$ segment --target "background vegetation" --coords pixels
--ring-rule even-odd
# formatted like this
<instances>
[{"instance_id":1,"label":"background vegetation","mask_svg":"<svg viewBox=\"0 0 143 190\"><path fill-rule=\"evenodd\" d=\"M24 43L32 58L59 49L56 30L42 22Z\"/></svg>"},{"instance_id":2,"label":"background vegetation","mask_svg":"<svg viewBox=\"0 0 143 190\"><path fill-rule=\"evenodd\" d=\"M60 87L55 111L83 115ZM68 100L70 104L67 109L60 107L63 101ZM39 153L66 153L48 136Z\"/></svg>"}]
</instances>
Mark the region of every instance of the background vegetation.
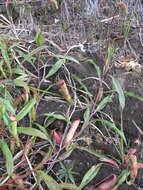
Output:
<instances>
[{"instance_id":1,"label":"background vegetation","mask_svg":"<svg viewBox=\"0 0 143 190\"><path fill-rule=\"evenodd\" d=\"M143 95L142 80L142 50L143 46L142 31L143 6L141 1L103 1L84 0L70 1L62 0L36 1L23 1L13 0L0 3L0 121L1 125L0 136L0 189L4 190L23 189L48 189L52 190L71 189L79 190L84 189L94 189L103 190L125 188L139 189L142 187L141 178L142 158L142 110Z\"/></svg>"}]
</instances>

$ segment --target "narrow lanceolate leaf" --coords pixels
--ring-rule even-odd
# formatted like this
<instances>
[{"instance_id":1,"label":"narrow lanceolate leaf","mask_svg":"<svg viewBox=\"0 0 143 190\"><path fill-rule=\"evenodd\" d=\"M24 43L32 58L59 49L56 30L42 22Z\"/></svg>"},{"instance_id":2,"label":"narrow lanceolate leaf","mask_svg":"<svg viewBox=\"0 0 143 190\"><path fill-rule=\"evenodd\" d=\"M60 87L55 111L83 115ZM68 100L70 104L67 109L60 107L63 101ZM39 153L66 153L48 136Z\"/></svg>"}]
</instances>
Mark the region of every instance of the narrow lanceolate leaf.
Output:
<instances>
[{"instance_id":1,"label":"narrow lanceolate leaf","mask_svg":"<svg viewBox=\"0 0 143 190\"><path fill-rule=\"evenodd\" d=\"M90 114L90 109L89 104L85 112L84 113L84 117L83 115L84 121L85 122L87 122L89 120Z\"/></svg>"},{"instance_id":2,"label":"narrow lanceolate leaf","mask_svg":"<svg viewBox=\"0 0 143 190\"><path fill-rule=\"evenodd\" d=\"M62 183L58 185L63 189L76 190L78 190L78 187L74 184L66 183Z\"/></svg>"},{"instance_id":3,"label":"narrow lanceolate leaf","mask_svg":"<svg viewBox=\"0 0 143 190\"><path fill-rule=\"evenodd\" d=\"M80 64L79 61L74 58L69 56L57 55L53 55L51 56L55 57L68 60L74 62L78 64Z\"/></svg>"},{"instance_id":4,"label":"narrow lanceolate leaf","mask_svg":"<svg viewBox=\"0 0 143 190\"><path fill-rule=\"evenodd\" d=\"M27 55L21 51L19 50L15 50L18 52L19 56L23 57L24 59L22 63L25 61L26 61L32 64L33 67L32 57L31 57L28 55Z\"/></svg>"},{"instance_id":5,"label":"narrow lanceolate leaf","mask_svg":"<svg viewBox=\"0 0 143 190\"><path fill-rule=\"evenodd\" d=\"M4 123L7 127L10 133L12 133L12 131L10 125L11 121L8 113L6 111L5 114L3 116Z\"/></svg>"},{"instance_id":6,"label":"narrow lanceolate leaf","mask_svg":"<svg viewBox=\"0 0 143 190\"><path fill-rule=\"evenodd\" d=\"M14 166L12 154L6 142L2 140L0 140L0 147L2 151L4 156L5 156L6 160L6 166L8 175L11 176L12 175Z\"/></svg>"},{"instance_id":7,"label":"narrow lanceolate leaf","mask_svg":"<svg viewBox=\"0 0 143 190\"><path fill-rule=\"evenodd\" d=\"M143 102L143 98L142 97L137 95L132 92L125 92L125 95L127 95L131 97L135 98Z\"/></svg>"},{"instance_id":8,"label":"narrow lanceolate leaf","mask_svg":"<svg viewBox=\"0 0 143 190\"><path fill-rule=\"evenodd\" d=\"M42 46L42 42L43 38L41 32L37 32L36 37L36 44L38 47Z\"/></svg>"},{"instance_id":9,"label":"narrow lanceolate leaf","mask_svg":"<svg viewBox=\"0 0 143 190\"><path fill-rule=\"evenodd\" d=\"M1 121L3 117L3 116L5 113L5 111L6 109L4 104L0 104L0 124L1 122Z\"/></svg>"},{"instance_id":10,"label":"narrow lanceolate leaf","mask_svg":"<svg viewBox=\"0 0 143 190\"><path fill-rule=\"evenodd\" d=\"M17 86L25 88L26 91L29 92L29 88L27 84L21 80L17 79L11 81L9 82L15 86Z\"/></svg>"},{"instance_id":11,"label":"narrow lanceolate leaf","mask_svg":"<svg viewBox=\"0 0 143 190\"><path fill-rule=\"evenodd\" d=\"M70 156L73 151L76 147L76 145L72 146L67 147L65 152L60 156L59 155L59 159L60 161L64 160Z\"/></svg>"},{"instance_id":12,"label":"narrow lanceolate leaf","mask_svg":"<svg viewBox=\"0 0 143 190\"><path fill-rule=\"evenodd\" d=\"M98 105L95 111L96 112L98 112L102 110L108 103L112 102L112 100L110 96L108 96L104 98Z\"/></svg>"},{"instance_id":13,"label":"narrow lanceolate leaf","mask_svg":"<svg viewBox=\"0 0 143 190\"><path fill-rule=\"evenodd\" d=\"M69 123L72 123L70 121L66 119L63 115L50 113L44 113L46 114L42 114L42 115L50 117L52 117L59 120L63 120Z\"/></svg>"},{"instance_id":14,"label":"narrow lanceolate leaf","mask_svg":"<svg viewBox=\"0 0 143 190\"><path fill-rule=\"evenodd\" d=\"M35 98L33 99L28 103L26 104L22 110L18 113L16 117L17 121L18 121L25 117L30 111L35 104L36 103L36 99Z\"/></svg>"},{"instance_id":15,"label":"narrow lanceolate leaf","mask_svg":"<svg viewBox=\"0 0 143 190\"><path fill-rule=\"evenodd\" d=\"M44 78L48 78L55 74L62 66L64 63L64 59L59 59L61 60L58 60L50 70L46 77Z\"/></svg>"},{"instance_id":16,"label":"narrow lanceolate leaf","mask_svg":"<svg viewBox=\"0 0 143 190\"><path fill-rule=\"evenodd\" d=\"M119 80L116 80L113 76L112 78L113 84L119 96L119 99L120 105L122 109L123 110L125 106L125 98L124 93L118 81Z\"/></svg>"},{"instance_id":17,"label":"narrow lanceolate leaf","mask_svg":"<svg viewBox=\"0 0 143 190\"><path fill-rule=\"evenodd\" d=\"M97 72L98 77L100 78L101 76L101 72L100 67L96 65L96 64L92 59L88 59L88 62L93 65Z\"/></svg>"},{"instance_id":18,"label":"narrow lanceolate leaf","mask_svg":"<svg viewBox=\"0 0 143 190\"><path fill-rule=\"evenodd\" d=\"M44 46L39 46L41 47L38 47L31 52L27 55L25 56L21 56L25 58L24 59L21 63L22 64L26 61L28 61L29 60L32 64L31 60L32 56L36 54L45 48ZM22 55L22 50L20 54ZM20 52L19 49L18 52Z\"/></svg>"},{"instance_id":19,"label":"narrow lanceolate leaf","mask_svg":"<svg viewBox=\"0 0 143 190\"><path fill-rule=\"evenodd\" d=\"M38 173L38 175L43 179L47 186L50 190L62 190L62 189L59 185L52 177L48 175L44 172L40 170L36 172Z\"/></svg>"},{"instance_id":20,"label":"narrow lanceolate leaf","mask_svg":"<svg viewBox=\"0 0 143 190\"><path fill-rule=\"evenodd\" d=\"M81 183L79 187L79 190L86 186L97 174L99 171L102 165L103 164L97 164L99 165L95 165L90 168L86 173L83 178Z\"/></svg>"},{"instance_id":21,"label":"narrow lanceolate leaf","mask_svg":"<svg viewBox=\"0 0 143 190\"><path fill-rule=\"evenodd\" d=\"M18 133L22 133L28 135L38 137L43 139L48 140L48 137L43 133L39 130L34 128L24 127L17 127L17 129Z\"/></svg>"},{"instance_id":22,"label":"narrow lanceolate leaf","mask_svg":"<svg viewBox=\"0 0 143 190\"><path fill-rule=\"evenodd\" d=\"M4 42L2 41L0 44L2 56L7 65L8 68L11 74L11 69L10 60L7 50L7 48Z\"/></svg>"},{"instance_id":23,"label":"narrow lanceolate leaf","mask_svg":"<svg viewBox=\"0 0 143 190\"><path fill-rule=\"evenodd\" d=\"M92 95L88 90L88 89L85 84L84 84L80 78L73 74L72 76L80 85L83 90L84 88L84 90L92 102Z\"/></svg>"},{"instance_id":24,"label":"narrow lanceolate leaf","mask_svg":"<svg viewBox=\"0 0 143 190\"><path fill-rule=\"evenodd\" d=\"M50 136L45 128L46 127L44 127L37 123L34 124L38 127L39 127L40 131L46 135L49 142L53 147L53 144Z\"/></svg>"},{"instance_id":25,"label":"narrow lanceolate leaf","mask_svg":"<svg viewBox=\"0 0 143 190\"><path fill-rule=\"evenodd\" d=\"M57 118L50 118L50 120L49 118L47 122L44 126L44 128L46 128L50 126L56 119Z\"/></svg>"},{"instance_id":26,"label":"narrow lanceolate leaf","mask_svg":"<svg viewBox=\"0 0 143 190\"><path fill-rule=\"evenodd\" d=\"M83 151L85 151L99 158L103 158L110 159L105 155L101 154L89 149L89 148L78 146L77 148Z\"/></svg>"},{"instance_id":27,"label":"narrow lanceolate leaf","mask_svg":"<svg viewBox=\"0 0 143 190\"><path fill-rule=\"evenodd\" d=\"M113 52L113 48L109 45L108 50L108 55L104 66L103 71L104 77L109 69L109 67L111 60Z\"/></svg>"},{"instance_id":28,"label":"narrow lanceolate leaf","mask_svg":"<svg viewBox=\"0 0 143 190\"><path fill-rule=\"evenodd\" d=\"M97 119L96 121L100 121L104 123L109 127L113 129L124 141L127 146L127 142L124 134L123 131L119 130L113 122L112 123L106 120Z\"/></svg>"},{"instance_id":29,"label":"narrow lanceolate leaf","mask_svg":"<svg viewBox=\"0 0 143 190\"><path fill-rule=\"evenodd\" d=\"M116 184L114 187L114 190L117 190L118 187L125 182L125 181L128 177L130 173L131 172L127 169L124 169L124 171L123 169L120 175L121 176L118 176Z\"/></svg>"},{"instance_id":30,"label":"narrow lanceolate leaf","mask_svg":"<svg viewBox=\"0 0 143 190\"><path fill-rule=\"evenodd\" d=\"M15 114L15 110L11 104L10 101L7 100L0 97L0 104L4 104L6 109L7 110L13 114L14 116Z\"/></svg>"}]
</instances>

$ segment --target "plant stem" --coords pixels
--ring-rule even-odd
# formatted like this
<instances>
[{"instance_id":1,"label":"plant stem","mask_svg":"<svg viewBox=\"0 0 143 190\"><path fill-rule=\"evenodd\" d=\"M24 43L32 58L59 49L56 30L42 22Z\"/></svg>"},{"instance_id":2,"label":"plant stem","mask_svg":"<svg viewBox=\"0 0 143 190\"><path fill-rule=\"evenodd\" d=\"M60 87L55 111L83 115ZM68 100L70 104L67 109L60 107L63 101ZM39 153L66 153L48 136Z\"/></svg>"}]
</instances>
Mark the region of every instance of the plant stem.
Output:
<instances>
[{"instance_id":1,"label":"plant stem","mask_svg":"<svg viewBox=\"0 0 143 190\"><path fill-rule=\"evenodd\" d=\"M120 145L121 157L123 163L124 161L124 149L123 140L121 137L120 141ZM120 112L121 124L121 130L123 133L123 112L122 107Z\"/></svg>"}]
</instances>

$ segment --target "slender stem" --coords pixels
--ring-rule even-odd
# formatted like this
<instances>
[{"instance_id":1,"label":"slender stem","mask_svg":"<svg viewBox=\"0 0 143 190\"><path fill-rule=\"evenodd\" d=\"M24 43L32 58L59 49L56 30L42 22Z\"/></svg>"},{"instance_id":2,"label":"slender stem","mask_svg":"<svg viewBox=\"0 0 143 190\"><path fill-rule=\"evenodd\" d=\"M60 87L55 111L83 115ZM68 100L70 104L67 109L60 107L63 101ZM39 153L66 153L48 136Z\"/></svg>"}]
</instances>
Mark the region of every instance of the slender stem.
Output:
<instances>
[{"instance_id":1,"label":"slender stem","mask_svg":"<svg viewBox=\"0 0 143 190\"><path fill-rule=\"evenodd\" d=\"M121 157L123 163L124 161L124 149L123 140L121 137L120 141L120 145ZM122 107L120 112L121 124L121 130L123 133L123 112Z\"/></svg>"}]
</instances>

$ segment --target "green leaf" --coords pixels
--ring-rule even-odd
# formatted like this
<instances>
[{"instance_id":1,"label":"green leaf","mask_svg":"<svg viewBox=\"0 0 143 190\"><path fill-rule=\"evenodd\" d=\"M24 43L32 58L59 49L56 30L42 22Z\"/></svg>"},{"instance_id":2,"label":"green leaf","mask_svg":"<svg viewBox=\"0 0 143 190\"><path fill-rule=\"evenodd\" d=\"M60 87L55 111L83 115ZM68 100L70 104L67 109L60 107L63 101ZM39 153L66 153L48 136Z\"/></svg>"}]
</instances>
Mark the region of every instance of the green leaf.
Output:
<instances>
[{"instance_id":1,"label":"green leaf","mask_svg":"<svg viewBox=\"0 0 143 190\"><path fill-rule=\"evenodd\" d=\"M1 122L1 121L3 117L3 116L5 113L5 111L6 109L4 104L0 104L0 124Z\"/></svg>"},{"instance_id":2,"label":"green leaf","mask_svg":"<svg viewBox=\"0 0 143 190\"><path fill-rule=\"evenodd\" d=\"M69 123L72 123L70 121L66 119L63 115L50 113L44 113L46 114L42 114L42 115L50 117L52 117L59 120L63 120Z\"/></svg>"},{"instance_id":3,"label":"green leaf","mask_svg":"<svg viewBox=\"0 0 143 190\"><path fill-rule=\"evenodd\" d=\"M107 158L108 160L108 157L106 155L100 154L94 151L89 149L90 148L80 147L78 146L77 148L81 150L85 151L99 158Z\"/></svg>"},{"instance_id":4,"label":"green leaf","mask_svg":"<svg viewBox=\"0 0 143 190\"><path fill-rule=\"evenodd\" d=\"M65 175L65 181L67 184L68 178L68 176Z\"/></svg>"},{"instance_id":5,"label":"green leaf","mask_svg":"<svg viewBox=\"0 0 143 190\"><path fill-rule=\"evenodd\" d=\"M61 183L63 184L59 184L59 185L62 189L73 190L78 190L78 188L75 184L65 183Z\"/></svg>"},{"instance_id":6,"label":"green leaf","mask_svg":"<svg viewBox=\"0 0 143 190\"><path fill-rule=\"evenodd\" d=\"M7 79L7 76L6 71L4 67L5 62L3 61L5 60L1 59L0 64L0 70L1 74L4 79Z\"/></svg>"},{"instance_id":7,"label":"green leaf","mask_svg":"<svg viewBox=\"0 0 143 190\"><path fill-rule=\"evenodd\" d=\"M66 147L66 150L59 158L60 161L64 160L70 156L73 151L76 147L72 146L68 146L70 147Z\"/></svg>"},{"instance_id":8,"label":"green leaf","mask_svg":"<svg viewBox=\"0 0 143 190\"><path fill-rule=\"evenodd\" d=\"M65 172L59 175L61 176L57 177L62 180L64 177L65 179L65 177L67 174Z\"/></svg>"},{"instance_id":9,"label":"green leaf","mask_svg":"<svg viewBox=\"0 0 143 190\"><path fill-rule=\"evenodd\" d=\"M24 59L23 63L25 61L26 61L32 64L33 66L32 57L29 57L28 55L24 53L20 50L15 50L18 52L19 56L23 57Z\"/></svg>"},{"instance_id":10,"label":"green leaf","mask_svg":"<svg viewBox=\"0 0 143 190\"><path fill-rule=\"evenodd\" d=\"M17 67L12 69L13 73L17 74L18 75L22 75L26 74L27 78L29 76L24 72L26 71L22 70L18 65Z\"/></svg>"},{"instance_id":11,"label":"green leaf","mask_svg":"<svg viewBox=\"0 0 143 190\"><path fill-rule=\"evenodd\" d=\"M13 104L13 102L14 100L11 94L9 93L12 91L8 91L8 88L5 92L5 99L9 101L12 106Z\"/></svg>"},{"instance_id":12,"label":"green leaf","mask_svg":"<svg viewBox=\"0 0 143 190\"><path fill-rule=\"evenodd\" d=\"M61 167L65 172L66 174L67 169L64 164L60 161L61 162L59 162Z\"/></svg>"},{"instance_id":13,"label":"green leaf","mask_svg":"<svg viewBox=\"0 0 143 190\"><path fill-rule=\"evenodd\" d=\"M10 60L7 50L7 48L3 40L1 43L0 42L2 56L8 67L11 74L11 69Z\"/></svg>"},{"instance_id":14,"label":"green leaf","mask_svg":"<svg viewBox=\"0 0 143 190\"><path fill-rule=\"evenodd\" d=\"M90 114L90 109L89 104L85 112L84 113L84 117L83 115L84 121L85 122L87 122L89 120Z\"/></svg>"},{"instance_id":15,"label":"green leaf","mask_svg":"<svg viewBox=\"0 0 143 190\"><path fill-rule=\"evenodd\" d=\"M56 119L57 118L50 118L44 126L46 128L52 124Z\"/></svg>"},{"instance_id":16,"label":"green leaf","mask_svg":"<svg viewBox=\"0 0 143 190\"><path fill-rule=\"evenodd\" d=\"M98 112L102 110L108 103L112 102L112 98L109 96L108 96L104 98L98 105L95 111L96 112Z\"/></svg>"},{"instance_id":17,"label":"green leaf","mask_svg":"<svg viewBox=\"0 0 143 190\"><path fill-rule=\"evenodd\" d=\"M74 58L69 56L57 55L51 55L54 57L61 58L59 59L64 59L74 62L78 64L80 64L79 61L78 61Z\"/></svg>"},{"instance_id":18,"label":"green leaf","mask_svg":"<svg viewBox=\"0 0 143 190\"><path fill-rule=\"evenodd\" d=\"M130 171L126 169L122 170L121 174L118 176L117 181L114 187L115 190L122 184L124 183L130 174Z\"/></svg>"},{"instance_id":19,"label":"green leaf","mask_svg":"<svg viewBox=\"0 0 143 190\"><path fill-rule=\"evenodd\" d=\"M115 125L114 122L112 123L106 120L96 119L96 121L99 121L104 123L109 127L113 129L124 141L127 146L127 142L124 134L123 131L119 130Z\"/></svg>"},{"instance_id":20,"label":"green leaf","mask_svg":"<svg viewBox=\"0 0 143 190\"><path fill-rule=\"evenodd\" d=\"M35 98L33 99L28 103L27 103L24 107L16 116L17 121L18 121L25 117L30 111L35 104L36 103L36 99Z\"/></svg>"},{"instance_id":21,"label":"green leaf","mask_svg":"<svg viewBox=\"0 0 143 190\"><path fill-rule=\"evenodd\" d=\"M90 99L91 102L92 100L92 95L88 90L88 89L85 85L80 78L73 74L72 75L72 76L80 85L82 89L84 89Z\"/></svg>"},{"instance_id":22,"label":"green leaf","mask_svg":"<svg viewBox=\"0 0 143 190\"><path fill-rule=\"evenodd\" d=\"M6 110L10 112L14 115L15 115L15 109L14 108L9 101L0 97L0 103L5 105Z\"/></svg>"},{"instance_id":23,"label":"green leaf","mask_svg":"<svg viewBox=\"0 0 143 190\"><path fill-rule=\"evenodd\" d=\"M69 178L72 183L75 184L75 182L74 178L72 174L69 174Z\"/></svg>"},{"instance_id":24,"label":"green leaf","mask_svg":"<svg viewBox=\"0 0 143 190\"><path fill-rule=\"evenodd\" d=\"M92 59L88 59L88 62L93 65L97 72L98 77L100 78L101 76L101 71L99 65L98 67L96 63L95 65L95 63Z\"/></svg>"},{"instance_id":25,"label":"green leaf","mask_svg":"<svg viewBox=\"0 0 143 190\"><path fill-rule=\"evenodd\" d=\"M38 137L43 139L48 140L48 137L43 133L39 130L34 128L28 127L17 127L17 129L18 133L22 133L30 136Z\"/></svg>"},{"instance_id":26,"label":"green leaf","mask_svg":"<svg viewBox=\"0 0 143 190\"><path fill-rule=\"evenodd\" d=\"M4 123L7 127L8 128L10 133L12 134L12 131L10 125L11 121L9 116L7 112L5 112L5 114L3 116Z\"/></svg>"},{"instance_id":27,"label":"green leaf","mask_svg":"<svg viewBox=\"0 0 143 190\"><path fill-rule=\"evenodd\" d=\"M125 106L125 98L124 93L118 81L118 79L117 81L114 77L110 76L112 77L113 84L119 96L119 99L120 105L122 109L123 110Z\"/></svg>"},{"instance_id":28,"label":"green leaf","mask_svg":"<svg viewBox=\"0 0 143 190\"><path fill-rule=\"evenodd\" d=\"M29 88L27 84L21 80L16 79L9 82L12 84L12 85L25 88L26 91L29 92Z\"/></svg>"},{"instance_id":29,"label":"green leaf","mask_svg":"<svg viewBox=\"0 0 143 190\"><path fill-rule=\"evenodd\" d=\"M31 57L36 54L45 48L46 47L41 46L39 47L38 47L31 52L27 55L22 52L23 51L17 50L16 50L19 54L20 56L24 58L24 60L20 63L22 64L26 61L30 62L34 68L35 68L35 67L32 60L34 57Z\"/></svg>"},{"instance_id":30,"label":"green leaf","mask_svg":"<svg viewBox=\"0 0 143 190\"><path fill-rule=\"evenodd\" d=\"M45 48L46 47L41 46L43 47L38 47L28 54L27 59L33 58L31 57L36 54ZM23 63L23 62L22 61L22 63Z\"/></svg>"},{"instance_id":31,"label":"green leaf","mask_svg":"<svg viewBox=\"0 0 143 190\"><path fill-rule=\"evenodd\" d=\"M97 174L99 171L102 165L103 164L99 164L95 166L92 166L86 173L83 178L81 183L79 187L79 190L86 186Z\"/></svg>"},{"instance_id":32,"label":"green leaf","mask_svg":"<svg viewBox=\"0 0 143 190\"><path fill-rule=\"evenodd\" d=\"M38 47L42 46L42 42L43 38L41 32L37 32L36 37L36 44Z\"/></svg>"},{"instance_id":33,"label":"green leaf","mask_svg":"<svg viewBox=\"0 0 143 190\"><path fill-rule=\"evenodd\" d=\"M2 140L0 140L0 147L2 151L4 156L5 156L6 160L6 166L8 175L11 176L13 172L14 168L14 166L12 154L6 142Z\"/></svg>"},{"instance_id":34,"label":"green leaf","mask_svg":"<svg viewBox=\"0 0 143 190\"><path fill-rule=\"evenodd\" d=\"M55 74L62 66L64 63L64 59L59 59L61 60L58 60L50 70L46 77L44 78L48 78Z\"/></svg>"},{"instance_id":35,"label":"green leaf","mask_svg":"<svg viewBox=\"0 0 143 190\"><path fill-rule=\"evenodd\" d=\"M109 45L108 50L108 56L105 64L106 66L109 65L110 62L112 57L113 52L113 48Z\"/></svg>"},{"instance_id":36,"label":"green leaf","mask_svg":"<svg viewBox=\"0 0 143 190\"><path fill-rule=\"evenodd\" d=\"M49 143L53 146L53 143L52 143L50 135L48 134L46 129L44 129L46 128L37 123L34 124L38 127L39 127L39 128L47 137Z\"/></svg>"},{"instance_id":37,"label":"green leaf","mask_svg":"<svg viewBox=\"0 0 143 190\"><path fill-rule=\"evenodd\" d=\"M137 95L132 92L125 92L125 95L127 95L131 97L135 98L143 102L143 98L142 97Z\"/></svg>"},{"instance_id":38,"label":"green leaf","mask_svg":"<svg viewBox=\"0 0 143 190\"><path fill-rule=\"evenodd\" d=\"M36 172L38 173L38 175L43 179L47 186L50 190L62 190L62 189L59 185L52 177L48 175L44 172L40 170Z\"/></svg>"}]
</instances>

